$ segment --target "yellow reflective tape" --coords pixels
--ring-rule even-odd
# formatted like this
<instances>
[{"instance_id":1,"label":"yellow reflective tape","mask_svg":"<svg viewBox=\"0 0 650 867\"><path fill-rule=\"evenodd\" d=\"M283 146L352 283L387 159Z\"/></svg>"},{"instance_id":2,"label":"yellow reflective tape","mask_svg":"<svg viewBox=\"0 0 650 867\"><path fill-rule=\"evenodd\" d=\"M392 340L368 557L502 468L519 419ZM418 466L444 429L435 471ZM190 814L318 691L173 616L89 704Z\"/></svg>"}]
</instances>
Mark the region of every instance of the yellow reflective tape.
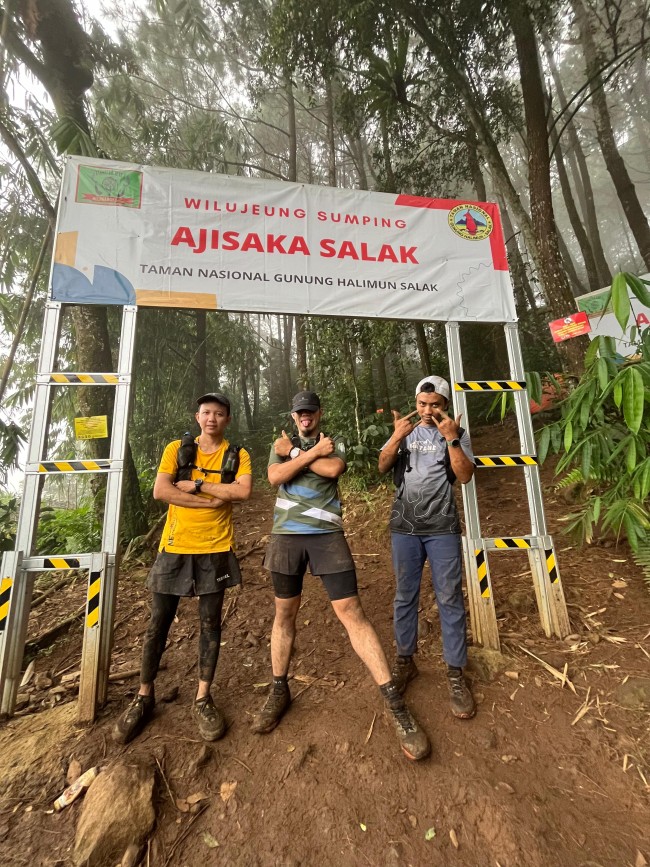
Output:
<instances>
[{"instance_id":1,"label":"yellow reflective tape","mask_svg":"<svg viewBox=\"0 0 650 867\"><path fill-rule=\"evenodd\" d=\"M549 571L549 572L556 567L554 554L551 554L547 559L547 567Z\"/></svg>"},{"instance_id":2,"label":"yellow reflective tape","mask_svg":"<svg viewBox=\"0 0 650 867\"><path fill-rule=\"evenodd\" d=\"M70 380L68 378L65 374L59 373L51 373L51 379L56 382L61 383L66 383Z\"/></svg>"},{"instance_id":3,"label":"yellow reflective tape","mask_svg":"<svg viewBox=\"0 0 650 867\"><path fill-rule=\"evenodd\" d=\"M516 466L517 464L515 460L514 460L510 457L505 456L501 458L503 465L510 466Z\"/></svg>"},{"instance_id":4,"label":"yellow reflective tape","mask_svg":"<svg viewBox=\"0 0 650 867\"><path fill-rule=\"evenodd\" d=\"M491 458L487 457L482 457L481 459L480 457L481 463L485 466L491 466L493 467L497 465L495 463Z\"/></svg>"},{"instance_id":5,"label":"yellow reflective tape","mask_svg":"<svg viewBox=\"0 0 650 867\"><path fill-rule=\"evenodd\" d=\"M525 464L530 465L535 465L537 464L537 460L533 457L527 455L523 455L522 458Z\"/></svg>"},{"instance_id":6,"label":"yellow reflective tape","mask_svg":"<svg viewBox=\"0 0 650 867\"><path fill-rule=\"evenodd\" d=\"M501 384L497 381L487 381L486 384L492 389L499 391L503 390L503 388Z\"/></svg>"},{"instance_id":7,"label":"yellow reflective tape","mask_svg":"<svg viewBox=\"0 0 650 867\"><path fill-rule=\"evenodd\" d=\"M483 390L481 384L478 382L470 382L468 381L467 383L472 390L476 390L480 391Z\"/></svg>"},{"instance_id":8,"label":"yellow reflective tape","mask_svg":"<svg viewBox=\"0 0 650 867\"><path fill-rule=\"evenodd\" d=\"M11 577L4 577L0 583L0 594L4 593L7 590L11 587L13 582Z\"/></svg>"},{"instance_id":9,"label":"yellow reflective tape","mask_svg":"<svg viewBox=\"0 0 650 867\"><path fill-rule=\"evenodd\" d=\"M7 618L9 609L9 601L6 602L6 603L0 606L0 621L2 621Z\"/></svg>"},{"instance_id":10,"label":"yellow reflective tape","mask_svg":"<svg viewBox=\"0 0 650 867\"><path fill-rule=\"evenodd\" d=\"M51 563L53 568L62 569L68 568L69 564L67 560L62 558L57 558L51 557L53 558L48 558Z\"/></svg>"},{"instance_id":11,"label":"yellow reflective tape","mask_svg":"<svg viewBox=\"0 0 650 867\"><path fill-rule=\"evenodd\" d=\"M89 586L88 591L88 599L92 599L95 596L100 592L101 578L98 578Z\"/></svg>"},{"instance_id":12,"label":"yellow reflective tape","mask_svg":"<svg viewBox=\"0 0 650 867\"><path fill-rule=\"evenodd\" d=\"M91 628L97 624L99 619L99 607L97 607L87 616L86 621L86 627Z\"/></svg>"}]
</instances>

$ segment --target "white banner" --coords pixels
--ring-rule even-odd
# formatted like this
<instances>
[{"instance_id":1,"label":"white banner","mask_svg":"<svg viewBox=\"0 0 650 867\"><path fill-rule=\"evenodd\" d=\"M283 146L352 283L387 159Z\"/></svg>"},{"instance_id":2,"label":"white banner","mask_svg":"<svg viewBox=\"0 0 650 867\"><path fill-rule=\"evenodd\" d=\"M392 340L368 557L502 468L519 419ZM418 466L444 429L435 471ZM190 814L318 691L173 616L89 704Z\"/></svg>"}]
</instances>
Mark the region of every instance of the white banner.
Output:
<instances>
[{"instance_id":1,"label":"white banner","mask_svg":"<svg viewBox=\"0 0 650 867\"><path fill-rule=\"evenodd\" d=\"M357 191L153 167L69 156L64 174L52 276L52 300L71 303L128 304L299 314L466 321L515 321L516 314L497 205Z\"/></svg>"}]
</instances>

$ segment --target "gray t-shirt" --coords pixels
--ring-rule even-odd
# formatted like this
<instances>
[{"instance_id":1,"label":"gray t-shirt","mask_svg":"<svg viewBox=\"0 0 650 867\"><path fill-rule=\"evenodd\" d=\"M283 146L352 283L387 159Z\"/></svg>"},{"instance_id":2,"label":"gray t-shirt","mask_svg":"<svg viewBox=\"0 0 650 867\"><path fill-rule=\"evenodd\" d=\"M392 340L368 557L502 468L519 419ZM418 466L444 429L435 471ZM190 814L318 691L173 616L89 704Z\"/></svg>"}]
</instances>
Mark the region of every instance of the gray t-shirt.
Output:
<instances>
[{"instance_id":1,"label":"gray t-shirt","mask_svg":"<svg viewBox=\"0 0 650 867\"><path fill-rule=\"evenodd\" d=\"M396 492L389 523L391 531L416 535L441 535L462 532L453 489L447 477L445 454L448 447L445 439L436 428L419 425L402 442L402 448L408 448L410 471L404 472L404 482ZM474 458L468 433L464 432L460 438L463 451L473 463Z\"/></svg>"}]
</instances>

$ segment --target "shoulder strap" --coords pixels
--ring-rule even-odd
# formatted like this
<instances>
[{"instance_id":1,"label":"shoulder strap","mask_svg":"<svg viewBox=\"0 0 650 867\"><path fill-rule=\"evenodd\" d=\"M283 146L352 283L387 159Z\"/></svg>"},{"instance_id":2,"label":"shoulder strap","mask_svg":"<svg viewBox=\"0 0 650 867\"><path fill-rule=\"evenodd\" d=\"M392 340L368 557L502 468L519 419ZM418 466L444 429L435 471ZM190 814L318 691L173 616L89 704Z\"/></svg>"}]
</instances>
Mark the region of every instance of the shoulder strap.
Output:
<instances>
[{"instance_id":1,"label":"shoulder strap","mask_svg":"<svg viewBox=\"0 0 650 867\"><path fill-rule=\"evenodd\" d=\"M188 431L182 436L177 455L177 468L175 481L184 480L190 480L192 471L195 466L196 457L198 446L193 435Z\"/></svg>"},{"instance_id":2,"label":"shoulder strap","mask_svg":"<svg viewBox=\"0 0 650 867\"><path fill-rule=\"evenodd\" d=\"M445 448L444 463L448 481L452 484L454 484L456 480L456 476L451 467L451 461L448 448ZM465 431L462 427L459 427L458 436L459 439L464 435Z\"/></svg>"}]
</instances>

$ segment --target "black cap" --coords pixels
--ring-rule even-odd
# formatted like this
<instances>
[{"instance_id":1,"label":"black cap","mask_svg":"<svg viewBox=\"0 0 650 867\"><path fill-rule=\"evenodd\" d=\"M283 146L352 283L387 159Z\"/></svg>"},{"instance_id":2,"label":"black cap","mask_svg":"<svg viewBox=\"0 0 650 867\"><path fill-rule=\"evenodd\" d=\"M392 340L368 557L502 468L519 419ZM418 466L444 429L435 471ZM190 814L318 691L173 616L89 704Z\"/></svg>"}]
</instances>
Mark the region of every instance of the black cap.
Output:
<instances>
[{"instance_id":1,"label":"black cap","mask_svg":"<svg viewBox=\"0 0 650 867\"><path fill-rule=\"evenodd\" d=\"M292 401L291 413L295 412L306 411L315 412L319 410L321 406L319 397L316 393L309 391L302 391L295 395Z\"/></svg>"},{"instance_id":2,"label":"black cap","mask_svg":"<svg viewBox=\"0 0 650 867\"><path fill-rule=\"evenodd\" d=\"M215 402L225 406L230 414L231 406L229 398L221 393L207 393L197 399L197 405L200 407L203 403Z\"/></svg>"}]
</instances>

